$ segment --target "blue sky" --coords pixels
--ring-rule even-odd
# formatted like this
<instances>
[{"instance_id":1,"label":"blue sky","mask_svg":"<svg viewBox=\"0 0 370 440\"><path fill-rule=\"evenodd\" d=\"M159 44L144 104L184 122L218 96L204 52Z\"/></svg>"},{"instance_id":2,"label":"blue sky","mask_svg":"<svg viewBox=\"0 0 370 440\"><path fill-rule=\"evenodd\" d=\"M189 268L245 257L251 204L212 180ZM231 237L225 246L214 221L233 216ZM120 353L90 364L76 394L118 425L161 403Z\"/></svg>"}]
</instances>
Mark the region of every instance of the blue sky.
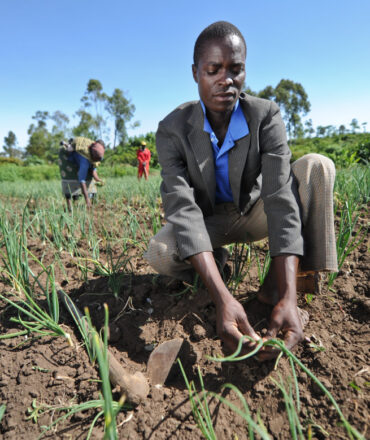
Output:
<instances>
[{"instance_id":1,"label":"blue sky","mask_svg":"<svg viewBox=\"0 0 370 440\"><path fill-rule=\"evenodd\" d=\"M73 125L78 121L73 115L80 105L88 80L92 78L100 80L106 93L111 94L115 88L121 88L136 107L134 120L140 120L140 127L129 131L129 135L138 135L156 130L159 121L180 103L198 98L197 89L191 74L192 55L195 39L205 26L217 20L227 20L239 27L246 39L248 48L246 84L257 92L268 85L276 86L283 77L303 84L311 103L311 111L307 117L312 119L314 125L348 125L354 117L361 123L368 122L367 131L370 131L370 1L314 0L309 1L287 0L196 0L119 1L115 0L0 0L0 148L9 130L15 131L20 147L25 147L28 139L27 130L37 109L52 112L59 110L70 116Z\"/></svg>"}]
</instances>

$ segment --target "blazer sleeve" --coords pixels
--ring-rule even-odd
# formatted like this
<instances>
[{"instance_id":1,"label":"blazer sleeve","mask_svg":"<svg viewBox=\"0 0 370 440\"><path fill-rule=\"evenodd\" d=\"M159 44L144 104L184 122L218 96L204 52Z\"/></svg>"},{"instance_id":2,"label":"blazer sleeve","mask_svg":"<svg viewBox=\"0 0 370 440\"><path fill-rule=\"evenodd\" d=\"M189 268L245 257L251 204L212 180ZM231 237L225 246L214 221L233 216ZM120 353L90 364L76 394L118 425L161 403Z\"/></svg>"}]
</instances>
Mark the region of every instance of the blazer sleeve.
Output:
<instances>
[{"instance_id":1,"label":"blazer sleeve","mask_svg":"<svg viewBox=\"0 0 370 440\"><path fill-rule=\"evenodd\" d=\"M260 138L262 184L261 196L263 200L265 212L267 217L270 252L272 256L287 254L303 255L304 251L303 246L302 227L300 217L299 197L290 164L291 152L287 143L285 126L282 120L279 108L275 103L271 101L269 111L265 120L261 125L259 134Z\"/></svg>"},{"instance_id":2,"label":"blazer sleeve","mask_svg":"<svg viewBox=\"0 0 370 440\"><path fill-rule=\"evenodd\" d=\"M156 133L156 143L159 162L162 169L161 174L162 178L161 189L161 193L166 220L173 225L180 257L184 259L201 252L209 251L213 250L209 236L205 225L203 212L195 200L194 191L189 181L189 177L185 155L179 137L165 127L165 123L161 122Z\"/></svg>"}]
</instances>

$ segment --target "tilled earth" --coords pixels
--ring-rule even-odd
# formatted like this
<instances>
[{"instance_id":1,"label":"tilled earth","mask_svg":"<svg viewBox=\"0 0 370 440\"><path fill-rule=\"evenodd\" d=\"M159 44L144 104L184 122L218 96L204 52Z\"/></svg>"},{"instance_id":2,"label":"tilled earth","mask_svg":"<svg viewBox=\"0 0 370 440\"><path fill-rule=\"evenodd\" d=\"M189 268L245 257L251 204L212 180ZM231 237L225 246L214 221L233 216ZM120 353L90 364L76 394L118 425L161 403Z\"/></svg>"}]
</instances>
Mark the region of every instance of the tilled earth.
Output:
<instances>
[{"instance_id":1,"label":"tilled earth","mask_svg":"<svg viewBox=\"0 0 370 440\"><path fill-rule=\"evenodd\" d=\"M225 354L215 328L215 309L204 288L189 289L182 283L153 274L142 258L141 251L133 247L129 250L132 274L122 274L119 283L119 294L115 297L110 291L108 278L90 275L87 282L82 282L79 268L66 253L60 254L67 276L57 268L56 278L81 309L88 305L95 326L102 327L104 317L103 303L108 303L110 315L110 345L117 359L128 369L145 373L150 351L155 345L172 338L184 338L180 357L188 377L194 381L199 391L198 367L203 377L205 389L220 394L238 406L242 406L235 393L221 386L227 383L235 385L243 394L255 419L259 417L274 440L291 438L287 415L282 394L271 379L288 378L292 374L288 360L282 357L275 369L274 362L260 363L254 359L233 363L216 363L208 357ZM300 344L295 353L333 395L348 421L367 438L370 375L369 358L369 243L366 235L363 243L348 257L330 291L325 285L320 295L299 295L299 306L309 313L310 319L305 329L308 340ZM67 312L61 309L61 319L75 343L73 348L62 338L16 338L0 340L0 403L6 403L6 412L0 424L0 437L4 439L37 439L44 426L50 425L60 414L55 408L98 398L100 390L96 366L91 365L74 324ZM192 415L188 394L179 366L175 363L164 387L152 387L146 400L136 407L127 407L117 416L119 439L199 439L201 435ZM337 414L324 394L305 372L297 368L301 405L300 420L307 429L305 437L315 439L341 439L347 437ZM252 263L248 275L238 287L237 294L244 305L251 322L259 332L266 327L270 309L253 298L258 288L256 262ZM246 422L214 397L209 405L218 439L247 439ZM75 415L44 434L43 438L62 439L84 439L96 412L89 411ZM53 251L35 241L28 241L30 250L47 264L53 261ZM9 320L13 312L1 302L0 333L13 332L18 328ZM103 426L101 422L93 430L92 439L103 439ZM0 284L1 294L10 292L12 288L3 280ZM363 224L367 225L368 217L364 214ZM118 401L120 394L114 390L114 396Z\"/></svg>"}]
</instances>

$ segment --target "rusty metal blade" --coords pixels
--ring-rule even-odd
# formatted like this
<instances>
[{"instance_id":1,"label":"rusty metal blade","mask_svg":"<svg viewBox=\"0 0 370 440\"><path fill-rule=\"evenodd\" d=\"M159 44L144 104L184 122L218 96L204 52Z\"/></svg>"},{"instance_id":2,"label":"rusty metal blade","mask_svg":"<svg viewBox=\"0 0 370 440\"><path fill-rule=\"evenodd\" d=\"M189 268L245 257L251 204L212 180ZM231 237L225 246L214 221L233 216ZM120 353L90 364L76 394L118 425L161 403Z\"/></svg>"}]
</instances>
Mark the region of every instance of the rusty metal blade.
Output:
<instances>
[{"instance_id":1,"label":"rusty metal blade","mask_svg":"<svg viewBox=\"0 0 370 440\"><path fill-rule=\"evenodd\" d=\"M176 338L162 343L154 349L149 358L147 365L147 374L149 377L152 385L163 385L179 352L184 340L181 338Z\"/></svg>"}]
</instances>

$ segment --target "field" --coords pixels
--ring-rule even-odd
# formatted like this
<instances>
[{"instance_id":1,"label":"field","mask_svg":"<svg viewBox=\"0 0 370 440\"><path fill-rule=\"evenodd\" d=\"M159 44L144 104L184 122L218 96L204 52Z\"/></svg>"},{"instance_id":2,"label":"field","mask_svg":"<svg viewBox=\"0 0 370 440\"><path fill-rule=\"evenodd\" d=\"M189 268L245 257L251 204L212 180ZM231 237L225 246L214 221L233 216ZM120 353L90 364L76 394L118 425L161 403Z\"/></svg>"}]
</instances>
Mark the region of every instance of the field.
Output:
<instances>
[{"instance_id":1,"label":"field","mask_svg":"<svg viewBox=\"0 0 370 440\"><path fill-rule=\"evenodd\" d=\"M334 439L367 438L370 376L368 318L370 310L369 274L368 209L370 181L369 170L356 166L338 173L335 191L335 207L340 269L337 277L326 277L321 294L299 294L299 306L308 312L310 318L305 330L306 340L292 353L286 353L276 362L260 363L252 357L241 361L220 362L217 358L225 356L215 328L215 309L205 289L198 283L189 286L154 273L142 257L148 241L164 222L159 195L159 175L138 183L135 177L111 178L100 191L97 203L91 213L86 212L84 203L76 203L72 213L65 212L59 181L2 183L0 195L0 437L4 439L198 439ZM146 364L151 351L158 343L180 336L185 341L179 355L183 372L176 361L164 387L151 387L148 397L137 406L124 402L118 389L112 390L107 379L106 348L107 343L121 364L131 371L146 373ZM251 323L262 333L267 323L269 308L258 303L255 296L266 272L268 257L266 241L249 246L235 245L228 263L231 269L229 287L244 305ZM68 311L59 303L55 286L61 286L83 312L88 307L92 322L87 321L91 332L104 329L92 339L84 338ZM105 322L105 303L108 307L109 323Z\"/></svg>"}]
</instances>

